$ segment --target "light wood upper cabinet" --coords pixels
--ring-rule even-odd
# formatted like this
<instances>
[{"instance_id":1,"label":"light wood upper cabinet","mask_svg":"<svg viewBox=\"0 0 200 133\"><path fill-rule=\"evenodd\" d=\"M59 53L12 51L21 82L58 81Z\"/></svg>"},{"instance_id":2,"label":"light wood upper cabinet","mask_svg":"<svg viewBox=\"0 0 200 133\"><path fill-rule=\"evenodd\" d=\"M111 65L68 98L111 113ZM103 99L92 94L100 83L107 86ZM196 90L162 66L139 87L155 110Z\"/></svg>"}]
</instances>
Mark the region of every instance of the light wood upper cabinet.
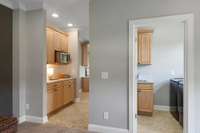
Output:
<instances>
[{"instance_id":1,"label":"light wood upper cabinet","mask_svg":"<svg viewBox=\"0 0 200 133\"><path fill-rule=\"evenodd\" d=\"M68 52L68 37L65 35L61 35L61 51Z\"/></svg>"},{"instance_id":2,"label":"light wood upper cabinet","mask_svg":"<svg viewBox=\"0 0 200 133\"><path fill-rule=\"evenodd\" d=\"M59 32L55 31L54 32L54 40L55 38L54 43L54 50L59 51L63 50L62 49L62 38Z\"/></svg>"},{"instance_id":3,"label":"light wood upper cabinet","mask_svg":"<svg viewBox=\"0 0 200 133\"><path fill-rule=\"evenodd\" d=\"M153 84L138 84L138 114L147 115L152 115L153 112L154 100L153 88Z\"/></svg>"},{"instance_id":4,"label":"light wood upper cabinet","mask_svg":"<svg viewBox=\"0 0 200 133\"><path fill-rule=\"evenodd\" d=\"M152 39L153 31L151 30L140 29L139 31L138 29L138 64L145 64L147 65L153 63L151 62L152 60L151 61L152 56L151 58L152 54Z\"/></svg>"},{"instance_id":5,"label":"light wood upper cabinet","mask_svg":"<svg viewBox=\"0 0 200 133\"><path fill-rule=\"evenodd\" d=\"M54 31L52 29L48 28L46 29L47 31L46 37L47 39L47 63L50 64L54 64L55 63L54 48L54 43L55 45L54 40L55 40L54 37Z\"/></svg>"},{"instance_id":6,"label":"light wood upper cabinet","mask_svg":"<svg viewBox=\"0 0 200 133\"><path fill-rule=\"evenodd\" d=\"M68 37L66 33L58 31L52 28L46 28L47 46L47 64L55 64L55 51L59 51L68 52Z\"/></svg>"}]
</instances>

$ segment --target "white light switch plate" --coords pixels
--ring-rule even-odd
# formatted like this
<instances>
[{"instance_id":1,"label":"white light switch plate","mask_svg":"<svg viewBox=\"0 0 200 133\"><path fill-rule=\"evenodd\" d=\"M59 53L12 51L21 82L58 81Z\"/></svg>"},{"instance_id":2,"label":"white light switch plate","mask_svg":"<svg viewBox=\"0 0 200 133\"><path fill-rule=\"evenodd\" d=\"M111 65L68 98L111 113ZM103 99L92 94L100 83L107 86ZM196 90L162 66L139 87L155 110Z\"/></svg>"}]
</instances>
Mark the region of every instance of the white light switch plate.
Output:
<instances>
[{"instance_id":1,"label":"white light switch plate","mask_svg":"<svg viewBox=\"0 0 200 133\"><path fill-rule=\"evenodd\" d=\"M108 79L109 75L108 72L101 72L101 79Z\"/></svg>"},{"instance_id":2,"label":"white light switch plate","mask_svg":"<svg viewBox=\"0 0 200 133\"><path fill-rule=\"evenodd\" d=\"M105 120L108 120L109 118L109 113L108 112L104 112L104 116L103 116Z\"/></svg>"}]
</instances>

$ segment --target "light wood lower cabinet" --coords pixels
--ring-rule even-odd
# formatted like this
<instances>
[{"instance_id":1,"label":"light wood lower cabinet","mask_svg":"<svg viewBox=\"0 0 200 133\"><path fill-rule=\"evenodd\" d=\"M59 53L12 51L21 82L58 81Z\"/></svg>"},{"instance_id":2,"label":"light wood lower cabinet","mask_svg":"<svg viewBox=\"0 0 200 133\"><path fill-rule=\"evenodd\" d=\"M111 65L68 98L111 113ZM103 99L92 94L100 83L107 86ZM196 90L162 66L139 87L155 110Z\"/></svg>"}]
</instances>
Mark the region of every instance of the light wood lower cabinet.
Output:
<instances>
[{"instance_id":1,"label":"light wood lower cabinet","mask_svg":"<svg viewBox=\"0 0 200 133\"><path fill-rule=\"evenodd\" d=\"M56 110L57 110L67 104L73 101L75 97L75 87L74 82L75 84L74 80L66 80L68 81L64 81L48 84L48 114Z\"/></svg>"},{"instance_id":2,"label":"light wood lower cabinet","mask_svg":"<svg viewBox=\"0 0 200 133\"><path fill-rule=\"evenodd\" d=\"M82 49L82 66L89 66L89 44L83 44L81 45Z\"/></svg>"},{"instance_id":3,"label":"light wood lower cabinet","mask_svg":"<svg viewBox=\"0 0 200 133\"><path fill-rule=\"evenodd\" d=\"M74 100L75 96L75 91L74 87L75 89L74 82L73 80L67 80L69 81L65 81L64 84L64 104L70 103L69 102Z\"/></svg>"},{"instance_id":4,"label":"light wood lower cabinet","mask_svg":"<svg viewBox=\"0 0 200 133\"><path fill-rule=\"evenodd\" d=\"M54 102L56 101L55 98L56 97L54 91L54 89L48 89L48 97L47 95L48 99L48 113L52 112L55 108L56 103Z\"/></svg>"},{"instance_id":5,"label":"light wood lower cabinet","mask_svg":"<svg viewBox=\"0 0 200 133\"><path fill-rule=\"evenodd\" d=\"M154 104L154 97L153 88L153 84L149 84L143 83L145 84L138 84L138 114L141 115L152 115L154 110L153 108Z\"/></svg>"},{"instance_id":6,"label":"light wood lower cabinet","mask_svg":"<svg viewBox=\"0 0 200 133\"><path fill-rule=\"evenodd\" d=\"M83 92L89 92L89 78L82 78L82 86Z\"/></svg>"}]
</instances>

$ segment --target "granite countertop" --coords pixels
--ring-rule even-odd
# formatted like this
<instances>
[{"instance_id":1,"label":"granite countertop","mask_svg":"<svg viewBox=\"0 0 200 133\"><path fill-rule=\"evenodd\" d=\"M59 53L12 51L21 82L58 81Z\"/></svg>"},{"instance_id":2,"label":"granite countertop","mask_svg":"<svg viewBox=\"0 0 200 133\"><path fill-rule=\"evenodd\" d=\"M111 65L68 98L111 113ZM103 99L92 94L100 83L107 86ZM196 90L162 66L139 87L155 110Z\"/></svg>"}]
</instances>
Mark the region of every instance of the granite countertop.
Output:
<instances>
[{"instance_id":1,"label":"granite countertop","mask_svg":"<svg viewBox=\"0 0 200 133\"><path fill-rule=\"evenodd\" d=\"M83 78L91 78L88 76L84 76L86 77L80 77Z\"/></svg>"},{"instance_id":2,"label":"granite countertop","mask_svg":"<svg viewBox=\"0 0 200 133\"><path fill-rule=\"evenodd\" d=\"M47 84L54 83L58 82L63 81L74 79L75 78L60 78L62 79L51 80L47 80Z\"/></svg>"},{"instance_id":3,"label":"granite countertop","mask_svg":"<svg viewBox=\"0 0 200 133\"><path fill-rule=\"evenodd\" d=\"M140 84L153 84L155 82L148 80L138 80L137 83Z\"/></svg>"}]
</instances>

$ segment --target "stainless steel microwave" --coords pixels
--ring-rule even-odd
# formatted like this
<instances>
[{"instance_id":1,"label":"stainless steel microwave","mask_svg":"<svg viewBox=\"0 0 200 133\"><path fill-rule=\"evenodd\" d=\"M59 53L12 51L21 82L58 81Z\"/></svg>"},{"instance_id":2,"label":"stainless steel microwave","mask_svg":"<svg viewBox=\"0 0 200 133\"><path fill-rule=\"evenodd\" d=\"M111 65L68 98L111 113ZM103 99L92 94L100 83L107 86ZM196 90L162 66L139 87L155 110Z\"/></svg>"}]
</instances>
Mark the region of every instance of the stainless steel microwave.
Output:
<instances>
[{"instance_id":1,"label":"stainless steel microwave","mask_svg":"<svg viewBox=\"0 0 200 133\"><path fill-rule=\"evenodd\" d=\"M58 64L68 64L71 60L71 55L69 53L60 51L55 51L55 62Z\"/></svg>"}]
</instances>

